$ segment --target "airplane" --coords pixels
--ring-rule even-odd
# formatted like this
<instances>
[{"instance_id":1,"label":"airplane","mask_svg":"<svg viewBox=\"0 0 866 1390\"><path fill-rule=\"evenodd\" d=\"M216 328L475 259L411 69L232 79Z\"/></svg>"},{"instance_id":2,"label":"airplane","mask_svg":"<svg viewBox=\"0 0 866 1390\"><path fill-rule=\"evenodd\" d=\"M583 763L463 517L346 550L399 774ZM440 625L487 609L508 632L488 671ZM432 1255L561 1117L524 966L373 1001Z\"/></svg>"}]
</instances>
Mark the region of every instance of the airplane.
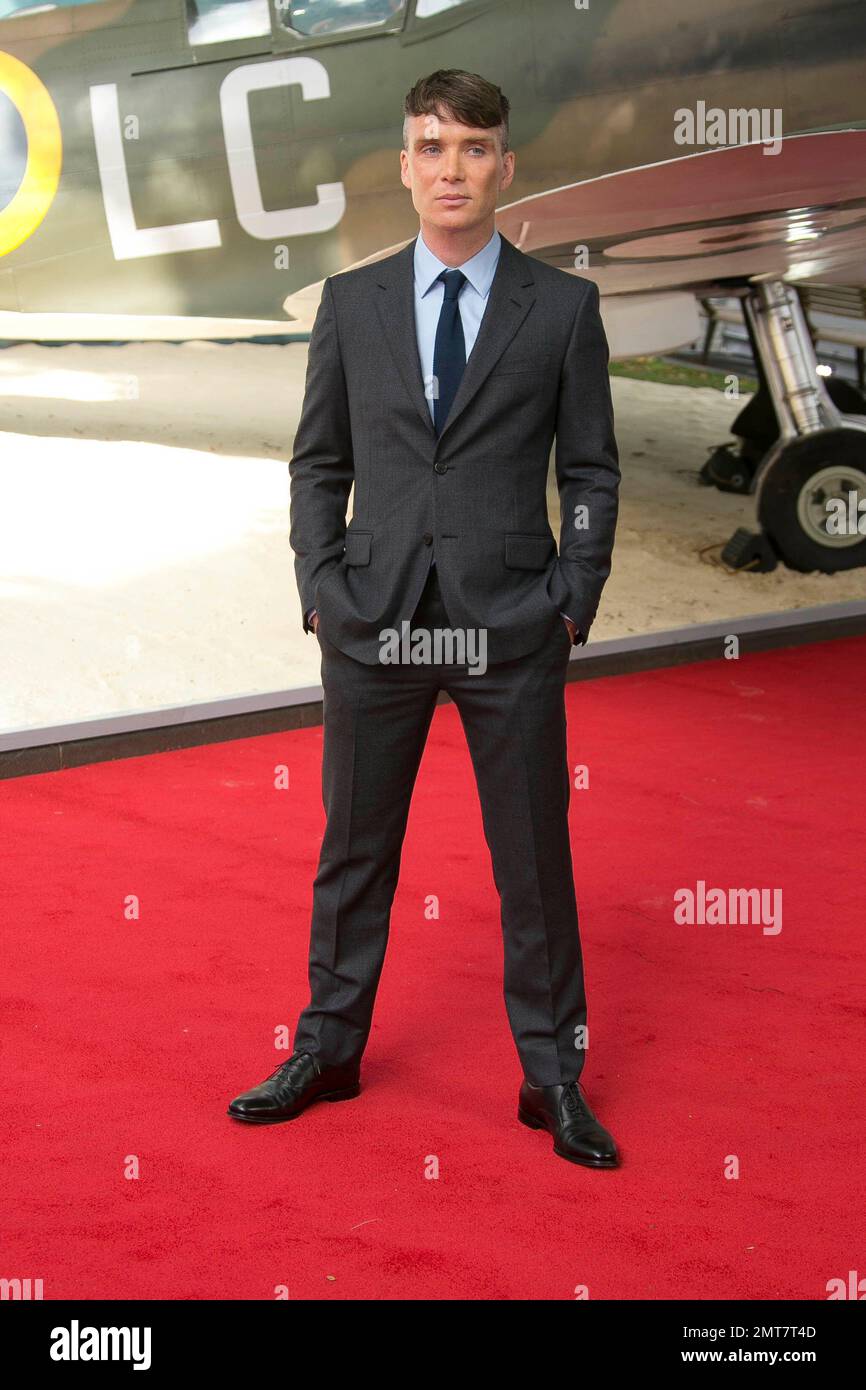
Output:
<instances>
[{"instance_id":1,"label":"airplane","mask_svg":"<svg viewBox=\"0 0 866 1390\"><path fill-rule=\"evenodd\" d=\"M100 338L126 337L129 318L175 340L206 319L241 336L270 325L308 332L324 278L394 253L417 233L417 218L397 173L404 94L421 73L454 66L485 73L509 95L516 175L497 228L526 253L598 282L612 358L665 353L699 338L699 301L719 295L741 299L772 430L750 478L759 532L737 531L722 554L732 568L839 571L866 564L866 402L821 377L797 286L811 283L866 284L866 121L864 117L865 8L848 0L719 0L705 7L683 0L55 0L0 0L0 334L11 340L83 336L62 327L84 315ZM748 406L733 429L747 437Z\"/></svg>"}]
</instances>

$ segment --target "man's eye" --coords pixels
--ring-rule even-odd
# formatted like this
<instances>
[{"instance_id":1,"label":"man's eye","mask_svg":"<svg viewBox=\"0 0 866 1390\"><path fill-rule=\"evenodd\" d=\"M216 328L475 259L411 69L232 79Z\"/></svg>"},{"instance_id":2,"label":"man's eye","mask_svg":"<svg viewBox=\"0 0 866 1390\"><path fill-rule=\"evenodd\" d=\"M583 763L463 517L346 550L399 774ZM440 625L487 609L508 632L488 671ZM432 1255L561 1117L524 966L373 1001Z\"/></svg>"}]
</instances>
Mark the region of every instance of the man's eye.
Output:
<instances>
[{"instance_id":1,"label":"man's eye","mask_svg":"<svg viewBox=\"0 0 866 1390\"><path fill-rule=\"evenodd\" d=\"M424 154L441 152L438 144L429 144L421 148L421 153ZM478 145L469 148L469 152L483 155L486 154L486 147Z\"/></svg>"}]
</instances>

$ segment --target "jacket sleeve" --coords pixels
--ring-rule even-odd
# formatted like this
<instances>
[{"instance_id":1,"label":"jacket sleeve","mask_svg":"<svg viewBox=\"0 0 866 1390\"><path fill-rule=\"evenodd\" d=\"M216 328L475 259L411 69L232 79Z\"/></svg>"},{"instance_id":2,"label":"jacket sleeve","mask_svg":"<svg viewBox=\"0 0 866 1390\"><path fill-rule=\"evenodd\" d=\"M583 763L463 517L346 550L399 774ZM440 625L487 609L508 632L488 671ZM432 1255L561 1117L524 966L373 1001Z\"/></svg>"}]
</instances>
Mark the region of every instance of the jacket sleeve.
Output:
<instances>
[{"instance_id":1,"label":"jacket sleeve","mask_svg":"<svg viewBox=\"0 0 866 1390\"><path fill-rule=\"evenodd\" d=\"M309 614L314 605L316 589L323 576L341 562L344 549L347 507L354 474L349 408L330 277L325 280L309 346L303 406L289 466L290 482L290 543L295 556L295 568L304 631L310 631Z\"/></svg>"},{"instance_id":2,"label":"jacket sleeve","mask_svg":"<svg viewBox=\"0 0 866 1390\"><path fill-rule=\"evenodd\" d=\"M555 467L560 500L560 531L559 554L548 583L548 593L557 606L571 616L585 641L599 605L602 590L610 571L618 508L620 471L608 370L609 350L599 310L599 290L593 281L586 281L586 290L578 307L562 368L556 426Z\"/></svg>"}]
</instances>

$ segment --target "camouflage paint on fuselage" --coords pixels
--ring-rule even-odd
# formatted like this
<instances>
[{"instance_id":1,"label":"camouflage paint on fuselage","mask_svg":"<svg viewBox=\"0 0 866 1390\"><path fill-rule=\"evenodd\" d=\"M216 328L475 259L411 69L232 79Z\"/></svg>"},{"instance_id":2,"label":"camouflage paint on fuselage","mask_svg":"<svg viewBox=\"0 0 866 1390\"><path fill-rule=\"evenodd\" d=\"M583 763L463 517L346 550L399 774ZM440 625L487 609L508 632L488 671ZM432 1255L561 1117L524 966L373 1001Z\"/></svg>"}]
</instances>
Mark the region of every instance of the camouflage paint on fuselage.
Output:
<instances>
[{"instance_id":1,"label":"camouflage paint on fuselage","mask_svg":"<svg viewBox=\"0 0 866 1390\"><path fill-rule=\"evenodd\" d=\"M295 6L299 23L324 32L290 34L271 0L266 33L190 46L185 0L108 0L1 18L14 0L0 2L0 309L279 318L287 295L416 232L418 219L399 174L403 95L420 75L445 66L479 71L502 87L512 104L511 139L518 160L508 202L587 178L683 156L675 135L677 108L697 105L782 109L785 134L863 125L866 34L862 7L842 0L721 0L709 7L682 0L594 0L583 10L571 0L466 0L424 19L423 5L380 2L377 30L328 30L341 5Z\"/></svg>"}]
</instances>

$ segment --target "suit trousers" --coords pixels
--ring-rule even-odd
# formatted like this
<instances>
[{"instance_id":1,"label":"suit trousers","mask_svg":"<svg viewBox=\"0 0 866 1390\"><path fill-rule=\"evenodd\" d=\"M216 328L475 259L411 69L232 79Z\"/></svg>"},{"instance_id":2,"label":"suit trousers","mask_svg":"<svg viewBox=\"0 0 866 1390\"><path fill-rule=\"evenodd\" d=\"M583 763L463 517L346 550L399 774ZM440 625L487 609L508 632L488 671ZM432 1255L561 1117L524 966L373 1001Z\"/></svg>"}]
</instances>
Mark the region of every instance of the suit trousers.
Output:
<instances>
[{"instance_id":1,"label":"suit trousers","mask_svg":"<svg viewBox=\"0 0 866 1390\"><path fill-rule=\"evenodd\" d=\"M384 959L412 791L440 689L446 691L457 708L467 738L500 905L504 948L504 998L511 1030L526 1079L538 1086L564 1083L580 1076L585 1058L586 1001L568 825L570 778L567 758L564 686L571 641L562 617L537 650L471 675L468 663L365 665L331 644L318 624L322 663L324 741L322 783L326 825L314 887L309 956L310 1001L299 1017L293 1049L311 1053L324 1065L358 1065L370 1032L375 997ZM449 628L435 567L431 569L410 628Z\"/></svg>"}]
</instances>

